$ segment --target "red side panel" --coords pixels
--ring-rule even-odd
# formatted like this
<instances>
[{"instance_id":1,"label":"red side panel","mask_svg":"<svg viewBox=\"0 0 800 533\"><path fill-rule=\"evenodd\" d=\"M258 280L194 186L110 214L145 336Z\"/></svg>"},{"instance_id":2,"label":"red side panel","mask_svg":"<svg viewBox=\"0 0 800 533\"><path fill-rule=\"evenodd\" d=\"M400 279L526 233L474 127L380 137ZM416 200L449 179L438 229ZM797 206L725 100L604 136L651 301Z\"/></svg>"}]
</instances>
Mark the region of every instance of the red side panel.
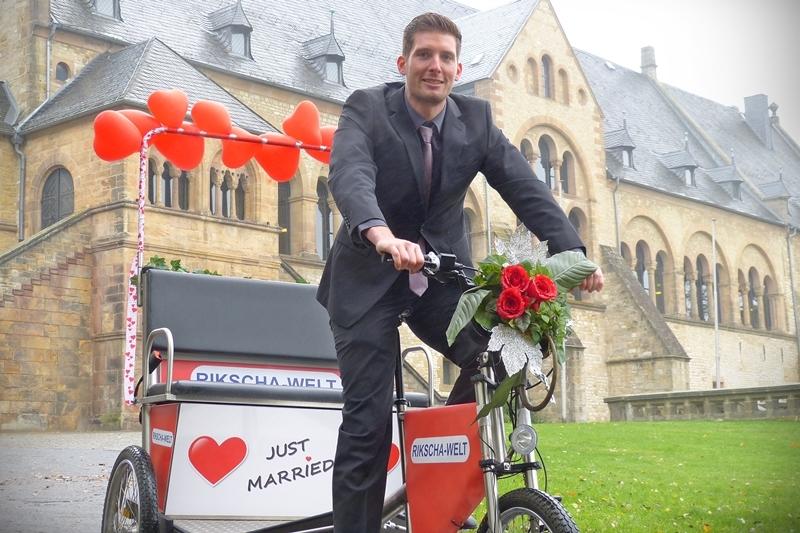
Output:
<instances>
[{"instance_id":1,"label":"red side panel","mask_svg":"<svg viewBox=\"0 0 800 533\"><path fill-rule=\"evenodd\" d=\"M473 424L477 411L475 402L456 406L438 407L407 411L405 420L406 442L407 491L412 529L417 532L456 533L459 527L484 497L483 474L479 465L481 453L477 422Z\"/></svg>"},{"instance_id":2,"label":"red side panel","mask_svg":"<svg viewBox=\"0 0 800 533\"><path fill-rule=\"evenodd\" d=\"M172 462L179 409L179 403L154 405L150 410L151 429L148 437L150 441L150 454L155 474L158 500L158 510L163 513L165 509L169 478Z\"/></svg>"}]
</instances>

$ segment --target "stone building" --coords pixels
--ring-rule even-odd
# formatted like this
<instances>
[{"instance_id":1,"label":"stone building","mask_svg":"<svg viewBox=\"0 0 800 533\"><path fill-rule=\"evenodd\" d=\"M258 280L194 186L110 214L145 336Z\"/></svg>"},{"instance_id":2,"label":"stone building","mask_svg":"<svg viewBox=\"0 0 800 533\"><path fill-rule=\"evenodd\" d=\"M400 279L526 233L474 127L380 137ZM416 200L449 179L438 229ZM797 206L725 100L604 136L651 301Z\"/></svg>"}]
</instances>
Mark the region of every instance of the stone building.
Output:
<instances>
[{"instance_id":1,"label":"stone building","mask_svg":"<svg viewBox=\"0 0 800 533\"><path fill-rule=\"evenodd\" d=\"M140 108L154 89L181 88L193 102L206 98L223 102L238 125L256 134L276 130L298 102L311 98L320 110L323 124L335 124L344 101L352 90L400 78L394 67L404 24L422 11L435 10L455 18L463 33L463 78L454 90L490 100L496 121L556 197L586 242L588 253L606 271L607 289L600 295L577 294L572 302L577 334L571 340L561 401L548 416L580 421L608 419L605 397L645 392L708 389L715 386L715 335L718 331L723 388L799 382L797 307L800 210L800 147L781 129L775 106L763 94L747 98L743 113L658 82L653 49L644 49L639 73L571 47L549 0L523 0L483 13L448 0L386 2L267 2L259 0L148 2L141 0L52 0L6 2L0 20L0 305L0 429L78 429L132 422L135 411L122 407L122 360L128 266L136 251L137 156L109 165L92 154L92 120L103 109ZM157 255L227 275L279 280L318 279L340 218L326 185L327 166L303 155L296 178L279 186L254 162L234 170L222 165L219 143L208 140L202 165L188 173L177 170L154 148L149 153L145 258ZM494 239L514 231L517 220L479 175L466 199L465 218L475 261L483 258ZM434 384L445 395L454 380L456 368L438 358ZM405 345L418 343L404 331Z\"/></svg>"}]
</instances>

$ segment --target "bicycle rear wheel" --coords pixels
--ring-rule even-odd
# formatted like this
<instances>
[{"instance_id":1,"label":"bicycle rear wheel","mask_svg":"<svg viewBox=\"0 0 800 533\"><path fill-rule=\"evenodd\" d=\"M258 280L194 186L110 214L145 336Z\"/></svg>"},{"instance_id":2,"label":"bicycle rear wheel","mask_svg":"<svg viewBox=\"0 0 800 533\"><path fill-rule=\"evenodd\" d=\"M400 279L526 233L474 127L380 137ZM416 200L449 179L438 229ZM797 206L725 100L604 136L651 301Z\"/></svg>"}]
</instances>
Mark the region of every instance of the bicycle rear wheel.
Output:
<instances>
[{"instance_id":1,"label":"bicycle rear wheel","mask_svg":"<svg viewBox=\"0 0 800 533\"><path fill-rule=\"evenodd\" d=\"M159 529L156 488L151 462L148 453L138 446L129 446L120 453L112 470L105 498L102 523L102 533L158 533Z\"/></svg>"},{"instance_id":2,"label":"bicycle rear wheel","mask_svg":"<svg viewBox=\"0 0 800 533\"><path fill-rule=\"evenodd\" d=\"M501 533L579 533L579 528L561 503L549 495L538 490L526 488L522 488L511 491L499 498L499 505L500 519L502 526ZM478 530L479 533L485 533L489 532L487 520L485 516Z\"/></svg>"}]
</instances>

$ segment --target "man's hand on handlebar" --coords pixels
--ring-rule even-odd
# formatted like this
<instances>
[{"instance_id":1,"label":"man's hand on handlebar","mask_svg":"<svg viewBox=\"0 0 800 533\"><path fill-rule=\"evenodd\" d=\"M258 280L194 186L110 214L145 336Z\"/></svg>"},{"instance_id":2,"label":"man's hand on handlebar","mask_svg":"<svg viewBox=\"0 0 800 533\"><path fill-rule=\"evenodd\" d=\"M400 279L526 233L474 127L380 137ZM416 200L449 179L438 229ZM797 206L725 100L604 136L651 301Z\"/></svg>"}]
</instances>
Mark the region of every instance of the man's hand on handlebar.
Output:
<instances>
[{"instance_id":1,"label":"man's hand on handlebar","mask_svg":"<svg viewBox=\"0 0 800 533\"><path fill-rule=\"evenodd\" d=\"M584 291L593 292L598 292L602 290L604 285L604 278L603 273L600 267L598 267L597 270L585 278L580 285L579 288Z\"/></svg>"},{"instance_id":2,"label":"man's hand on handlebar","mask_svg":"<svg viewBox=\"0 0 800 533\"><path fill-rule=\"evenodd\" d=\"M402 239L396 238L387 226L374 226L366 230L363 234L369 241L373 243L378 253L391 256L394 267L397 271L406 270L413 272L418 272L424 267L424 259L422 251L418 244Z\"/></svg>"}]
</instances>

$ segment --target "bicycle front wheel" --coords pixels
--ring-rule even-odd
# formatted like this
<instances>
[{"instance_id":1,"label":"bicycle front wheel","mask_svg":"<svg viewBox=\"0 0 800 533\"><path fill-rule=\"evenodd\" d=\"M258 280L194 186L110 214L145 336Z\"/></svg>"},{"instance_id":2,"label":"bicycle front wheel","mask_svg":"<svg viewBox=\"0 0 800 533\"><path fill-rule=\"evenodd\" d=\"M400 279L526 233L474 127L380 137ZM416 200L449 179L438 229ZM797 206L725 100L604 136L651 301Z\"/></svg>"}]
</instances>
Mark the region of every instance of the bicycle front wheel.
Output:
<instances>
[{"instance_id":1,"label":"bicycle front wheel","mask_svg":"<svg viewBox=\"0 0 800 533\"><path fill-rule=\"evenodd\" d=\"M549 495L538 490L526 488L522 488L511 491L499 498L499 505L500 519L502 527L501 532L493 533L579 533L579 528L561 503ZM477 532L486 533L490 530L485 516Z\"/></svg>"}]
</instances>

